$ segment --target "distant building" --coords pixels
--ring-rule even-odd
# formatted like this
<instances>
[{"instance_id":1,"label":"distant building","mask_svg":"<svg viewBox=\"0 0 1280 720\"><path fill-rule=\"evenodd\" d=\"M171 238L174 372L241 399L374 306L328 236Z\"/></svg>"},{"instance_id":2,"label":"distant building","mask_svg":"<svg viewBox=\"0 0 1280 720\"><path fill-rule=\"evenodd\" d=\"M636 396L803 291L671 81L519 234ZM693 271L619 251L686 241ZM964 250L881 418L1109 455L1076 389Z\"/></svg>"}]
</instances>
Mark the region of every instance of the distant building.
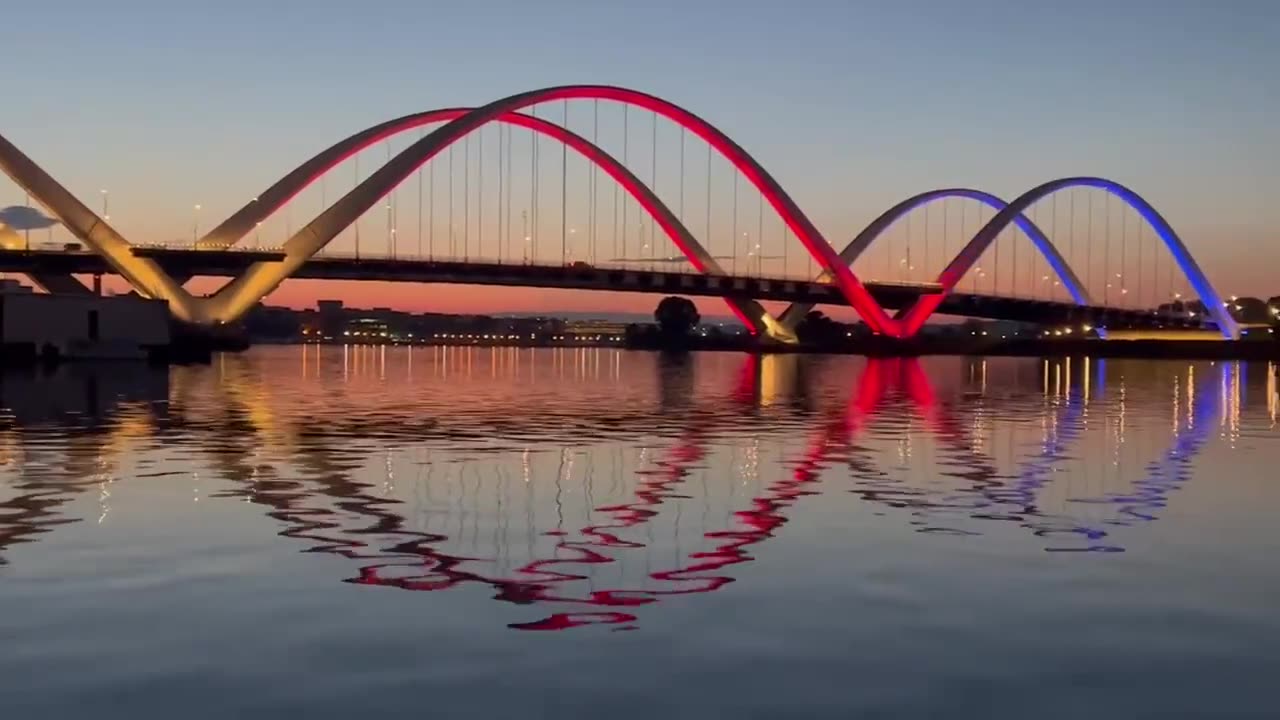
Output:
<instances>
[{"instance_id":1,"label":"distant building","mask_svg":"<svg viewBox=\"0 0 1280 720\"><path fill-rule=\"evenodd\" d=\"M561 331L564 338L569 341L586 342L622 342L626 334L627 323L607 320L589 319L587 320L573 320L565 322Z\"/></svg>"},{"instance_id":2,"label":"distant building","mask_svg":"<svg viewBox=\"0 0 1280 720\"><path fill-rule=\"evenodd\" d=\"M9 278L0 278L0 294L29 294L34 291L31 287L23 284L19 281Z\"/></svg>"},{"instance_id":3,"label":"distant building","mask_svg":"<svg viewBox=\"0 0 1280 720\"><path fill-rule=\"evenodd\" d=\"M319 323L319 330L325 338L340 338L346 328L346 321L343 302L339 300L318 300L317 305L317 311Z\"/></svg>"},{"instance_id":4,"label":"distant building","mask_svg":"<svg viewBox=\"0 0 1280 720\"><path fill-rule=\"evenodd\" d=\"M105 297L92 295L42 294L10 290L6 280L0 282L5 291L0 293L0 344L7 346L30 346L38 353L54 350L63 358L115 358L144 359L150 349L166 346L170 341L170 316L167 302L126 295Z\"/></svg>"}]
</instances>

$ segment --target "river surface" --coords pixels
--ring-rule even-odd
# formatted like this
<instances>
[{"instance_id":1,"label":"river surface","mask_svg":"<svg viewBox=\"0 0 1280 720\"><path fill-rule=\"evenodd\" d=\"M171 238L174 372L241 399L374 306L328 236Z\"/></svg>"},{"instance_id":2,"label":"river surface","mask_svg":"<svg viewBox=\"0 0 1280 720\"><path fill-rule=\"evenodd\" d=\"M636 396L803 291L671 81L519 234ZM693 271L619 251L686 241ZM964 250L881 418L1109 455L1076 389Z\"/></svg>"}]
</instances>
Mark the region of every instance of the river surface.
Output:
<instances>
[{"instance_id":1,"label":"river surface","mask_svg":"<svg viewBox=\"0 0 1280 720\"><path fill-rule=\"evenodd\" d=\"M914 360L712 354L675 357L598 349L312 347L261 348L199 368L66 367L51 375L6 373L0 382L0 713L3 718L737 717L1142 718L1276 717L1280 643L1280 454L1276 368L1267 364L962 358Z\"/></svg>"}]
</instances>

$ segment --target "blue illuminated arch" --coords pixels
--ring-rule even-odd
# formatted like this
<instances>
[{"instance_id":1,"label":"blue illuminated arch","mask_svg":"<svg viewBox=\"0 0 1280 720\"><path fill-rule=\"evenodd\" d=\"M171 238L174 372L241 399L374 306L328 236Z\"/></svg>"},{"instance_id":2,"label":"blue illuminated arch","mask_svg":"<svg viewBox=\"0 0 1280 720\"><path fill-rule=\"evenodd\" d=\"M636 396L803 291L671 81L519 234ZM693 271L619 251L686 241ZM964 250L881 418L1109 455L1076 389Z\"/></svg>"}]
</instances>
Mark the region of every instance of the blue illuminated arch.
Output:
<instances>
[{"instance_id":1,"label":"blue illuminated arch","mask_svg":"<svg viewBox=\"0 0 1280 720\"><path fill-rule=\"evenodd\" d=\"M944 188L924 192L903 200L880 215L854 238L838 256L845 265L852 265L870 245L902 217L918 208L940 200L959 198L975 200L999 212L1007 209L1008 203L993 194L971 188ZM1029 218L1019 211L1012 220L1041 253L1076 303L1082 305L1092 304L1088 291L1065 259L1039 227ZM792 303L780 317L780 323L792 331L813 307L812 303ZM982 252L999 236L996 232L982 247ZM978 251L974 258L975 263L982 253ZM829 274L823 273L820 279L827 279Z\"/></svg>"},{"instance_id":2,"label":"blue illuminated arch","mask_svg":"<svg viewBox=\"0 0 1280 720\"><path fill-rule=\"evenodd\" d=\"M1050 181L1027 191L998 212L961 251L939 277L944 292L922 297L903 317L905 333L910 336L917 330L991 243L1010 223L1017 222L1028 207L1049 194L1072 187L1085 187L1104 190L1119 198L1141 215L1166 246L1225 338L1236 339L1240 336L1238 325L1228 312L1221 298L1168 222L1146 201L1135 192L1117 182L1097 177L1070 177Z\"/></svg>"}]
</instances>

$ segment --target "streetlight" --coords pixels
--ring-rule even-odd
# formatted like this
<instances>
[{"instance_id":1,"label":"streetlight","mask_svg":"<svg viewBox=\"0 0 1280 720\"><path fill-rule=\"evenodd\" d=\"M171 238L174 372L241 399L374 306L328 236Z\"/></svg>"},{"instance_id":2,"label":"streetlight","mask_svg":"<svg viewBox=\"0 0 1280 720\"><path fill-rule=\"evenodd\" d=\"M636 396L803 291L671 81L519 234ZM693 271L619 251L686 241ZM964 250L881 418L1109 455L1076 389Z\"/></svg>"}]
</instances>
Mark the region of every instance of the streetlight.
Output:
<instances>
[{"instance_id":1,"label":"streetlight","mask_svg":"<svg viewBox=\"0 0 1280 720\"><path fill-rule=\"evenodd\" d=\"M109 193L107 189L101 189L100 191L102 198L102 215L104 221L110 221L109 210L109 205L108 201L109 197Z\"/></svg>"},{"instance_id":2,"label":"streetlight","mask_svg":"<svg viewBox=\"0 0 1280 720\"><path fill-rule=\"evenodd\" d=\"M202 208L201 204L198 203L194 205L193 212L193 223L192 240L193 244L197 241L199 226L199 212Z\"/></svg>"}]
</instances>

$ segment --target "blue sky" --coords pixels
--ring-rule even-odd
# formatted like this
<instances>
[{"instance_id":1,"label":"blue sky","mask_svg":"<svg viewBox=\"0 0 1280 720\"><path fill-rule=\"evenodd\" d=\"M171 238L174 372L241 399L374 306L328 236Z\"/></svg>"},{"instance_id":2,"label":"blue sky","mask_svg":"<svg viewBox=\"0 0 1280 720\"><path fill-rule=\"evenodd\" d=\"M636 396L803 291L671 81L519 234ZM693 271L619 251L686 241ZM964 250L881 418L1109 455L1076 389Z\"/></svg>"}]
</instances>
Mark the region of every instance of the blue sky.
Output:
<instances>
[{"instance_id":1,"label":"blue sky","mask_svg":"<svg viewBox=\"0 0 1280 720\"><path fill-rule=\"evenodd\" d=\"M107 3L44 0L6 7L3 133L83 198L109 186L122 229L136 239L161 240L186 231L194 201L215 221L318 149L359 128L414 110L484 102L542 85L584 82L620 84L662 95L703 115L757 155L831 238L844 238L896 200L929 187L969 184L1010 197L1051 176L1101 174L1128 184L1154 202L1204 258L1210 273L1253 292L1280 292L1255 257L1261 251L1275 268L1280 221L1280 4L1268 1L894 2L482 2L182 1L126 0ZM0 203L22 202L16 187L0 180Z\"/></svg>"}]
</instances>

